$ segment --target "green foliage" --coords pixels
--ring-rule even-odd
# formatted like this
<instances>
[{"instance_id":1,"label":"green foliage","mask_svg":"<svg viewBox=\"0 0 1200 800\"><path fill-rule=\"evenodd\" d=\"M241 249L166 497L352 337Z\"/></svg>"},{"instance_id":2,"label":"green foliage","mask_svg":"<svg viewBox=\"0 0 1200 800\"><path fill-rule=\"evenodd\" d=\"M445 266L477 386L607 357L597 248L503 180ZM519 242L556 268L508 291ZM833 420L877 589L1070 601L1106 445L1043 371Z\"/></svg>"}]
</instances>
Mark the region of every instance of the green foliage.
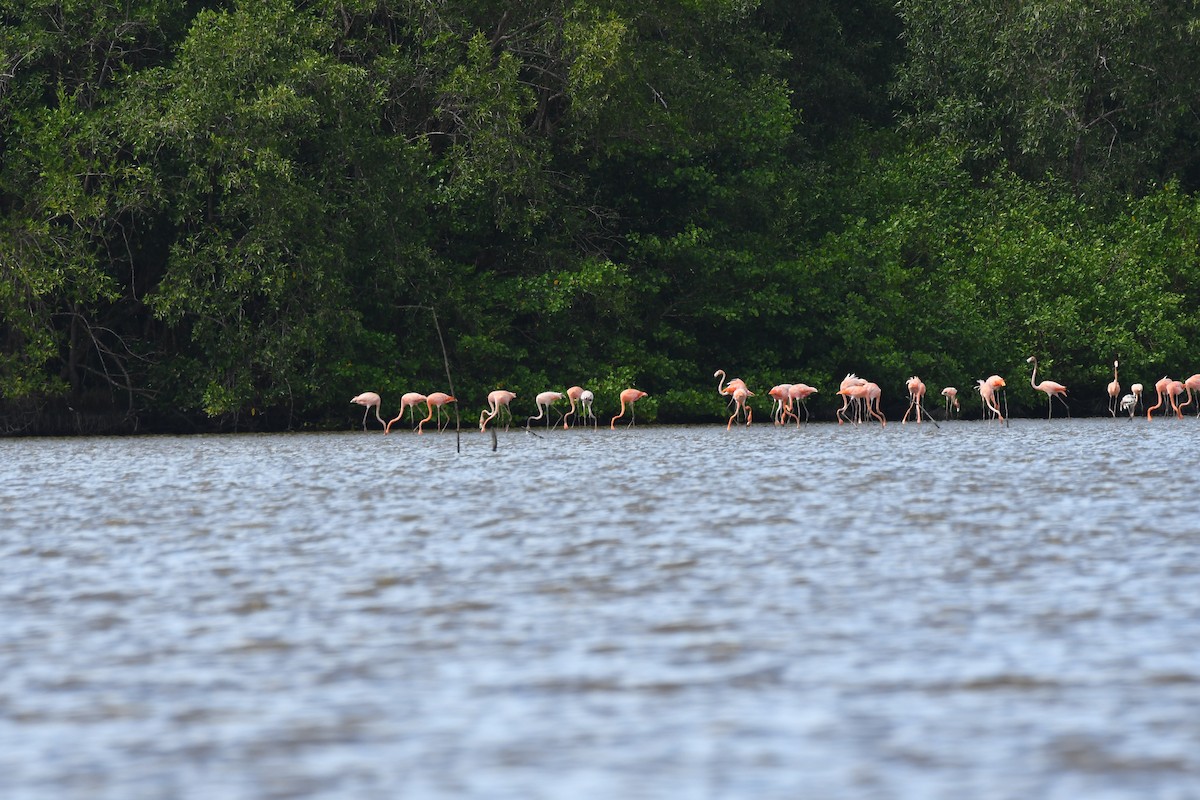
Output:
<instances>
[{"instance_id":1,"label":"green foliage","mask_svg":"<svg viewBox=\"0 0 1200 800\"><path fill-rule=\"evenodd\" d=\"M1005 375L1015 408L1041 403L1028 384L1027 357L1035 353L1047 375L1070 386L1077 409L1099 408L1113 357L1135 378L1195 371L1200 293L1199 127L1188 109L1196 78L1196 27L1185 7L1055 0L991 10L925 2L796 5L770 0L534 0L530 2L369 0L98 3L0 0L0 394L7 409L81 409L193 428L351 424L347 398L370 388L393 407L401 392L447 389L443 343L463 409L476 408L491 388L511 388L528 411L537 392L578 383L596 392L598 413L616 414L620 389L643 388L639 419L722 420L727 412L710 376L719 366L750 381L762 409L770 384L801 381L820 387L813 411L829 410L839 378L853 371L882 385L885 405L902 403L904 379L917 373L935 390L953 383L968 401L975 378Z\"/></svg>"}]
</instances>

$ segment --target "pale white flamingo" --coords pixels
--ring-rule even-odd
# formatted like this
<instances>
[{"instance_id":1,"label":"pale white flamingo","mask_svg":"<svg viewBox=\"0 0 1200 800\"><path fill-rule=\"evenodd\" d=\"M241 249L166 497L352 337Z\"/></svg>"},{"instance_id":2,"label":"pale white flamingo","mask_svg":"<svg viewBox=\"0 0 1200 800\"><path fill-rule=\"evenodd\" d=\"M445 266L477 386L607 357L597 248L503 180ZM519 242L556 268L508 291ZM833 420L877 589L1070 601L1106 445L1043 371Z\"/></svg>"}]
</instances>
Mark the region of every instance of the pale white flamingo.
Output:
<instances>
[{"instance_id":1,"label":"pale white flamingo","mask_svg":"<svg viewBox=\"0 0 1200 800\"><path fill-rule=\"evenodd\" d=\"M364 415L362 423L364 432L367 430L366 423L367 417L373 407L374 408L376 417L386 428L386 424L380 415L380 411L381 399L380 395L374 392L364 392L352 398L350 402L364 406Z\"/></svg>"},{"instance_id":2,"label":"pale white flamingo","mask_svg":"<svg viewBox=\"0 0 1200 800\"><path fill-rule=\"evenodd\" d=\"M958 398L958 392L957 388L951 386L942 389L941 394L946 400L946 419L950 418L952 410L957 414L960 410L960 404Z\"/></svg>"},{"instance_id":3,"label":"pale white flamingo","mask_svg":"<svg viewBox=\"0 0 1200 800\"><path fill-rule=\"evenodd\" d=\"M481 410L479 426L481 431L485 430L488 423L494 418L498 416L502 418L507 415L508 420L505 424L506 432L512 420L511 410L509 406L512 400L516 398L516 394L507 390L498 389L489 393L488 398L489 409Z\"/></svg>"},{"instance_id":4,"label":"pale white flamingo","mask_svg":"<svg viewBox=\"0 0 1200 800\"><path fill-rule=\"evenodd\" d=\"M535 403L538 408L538 414L527 419L526 429L529 429L531 422L539 420L545 415L547 430L550 426L549 413L553 404L564 397L564 393L553 391L544 391L535 396Z\"/></svg>"}]
</instances>

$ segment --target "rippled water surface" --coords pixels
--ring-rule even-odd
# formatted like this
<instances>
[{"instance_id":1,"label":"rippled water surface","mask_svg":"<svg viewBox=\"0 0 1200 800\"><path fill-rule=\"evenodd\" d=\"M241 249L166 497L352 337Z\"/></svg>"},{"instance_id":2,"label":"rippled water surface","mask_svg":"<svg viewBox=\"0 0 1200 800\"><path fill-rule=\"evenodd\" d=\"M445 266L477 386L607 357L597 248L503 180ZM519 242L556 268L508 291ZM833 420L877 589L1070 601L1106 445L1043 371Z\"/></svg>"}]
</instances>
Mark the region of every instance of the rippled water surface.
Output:
<instances>
[{"instance_id":1,"label":"rippled water surface","mask_svg":"<svg viewBox=\"0 0 1200 800\"><path fill-rule=\"evenodd\" d=\"M1200 798L1200 468L1195 457L1200 421L1015 421L1010 428L971 422L879 427L819 425L796 429L699 427L500 434L497 452L483 434L417 436L412 433L0 440L0 796L7 798L1140 798Z\"/></svg>"}]
</instances>

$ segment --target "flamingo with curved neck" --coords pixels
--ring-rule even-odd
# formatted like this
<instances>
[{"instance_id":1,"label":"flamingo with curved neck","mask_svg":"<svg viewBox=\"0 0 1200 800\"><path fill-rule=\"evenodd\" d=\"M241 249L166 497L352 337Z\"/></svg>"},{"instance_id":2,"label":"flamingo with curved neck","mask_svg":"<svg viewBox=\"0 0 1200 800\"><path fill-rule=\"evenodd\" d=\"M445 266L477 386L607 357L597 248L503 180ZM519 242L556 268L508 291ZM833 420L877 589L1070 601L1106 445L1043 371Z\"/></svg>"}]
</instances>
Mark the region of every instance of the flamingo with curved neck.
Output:
<instances>
[{"instance_id":1,"label":"flamingo with curved neck","mask_svg":"<svg viewBox=\"0 0 1200 800\"><path fill-rule=\"evenodd\" d=\"M1069 407L1066 402L1065 395L1067 391L1067 387L1054 381L1045 380L1040 383L1036 382L1037 360L1035 356L1031 356L1027 359L1027 363L1033 363L1033 371L1031 377L1031 386L1036 390L1041 391L1046 393L1048 398L1048 419L1052 418L1052 400L1057 397L1067 410L1068 417L1070 416Z\"/></svg>"}]
</instances>

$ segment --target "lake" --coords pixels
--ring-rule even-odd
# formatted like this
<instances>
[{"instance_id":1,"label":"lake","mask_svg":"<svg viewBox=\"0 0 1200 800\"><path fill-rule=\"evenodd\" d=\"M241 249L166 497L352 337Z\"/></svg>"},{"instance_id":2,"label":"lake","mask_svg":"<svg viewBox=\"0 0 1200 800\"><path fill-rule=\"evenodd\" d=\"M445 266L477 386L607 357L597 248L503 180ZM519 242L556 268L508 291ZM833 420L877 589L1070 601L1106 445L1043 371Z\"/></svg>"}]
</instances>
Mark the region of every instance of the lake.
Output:
<instances>
[{"instance_id":1,"label":"lake","mask_svg":"<svg viewBox=\"0 0 1200 800\"><path fill-rule=\"evenodd\" d=\"M495 453L489 435L426 432L0 440L0 795L6 798L780 798L1200 798L1200 466L1195 458L1200 419L1181 420L1013 420L1010 427L973 421L915 425L703 426L500 433Z\"/></svg>"}]
</instances>

